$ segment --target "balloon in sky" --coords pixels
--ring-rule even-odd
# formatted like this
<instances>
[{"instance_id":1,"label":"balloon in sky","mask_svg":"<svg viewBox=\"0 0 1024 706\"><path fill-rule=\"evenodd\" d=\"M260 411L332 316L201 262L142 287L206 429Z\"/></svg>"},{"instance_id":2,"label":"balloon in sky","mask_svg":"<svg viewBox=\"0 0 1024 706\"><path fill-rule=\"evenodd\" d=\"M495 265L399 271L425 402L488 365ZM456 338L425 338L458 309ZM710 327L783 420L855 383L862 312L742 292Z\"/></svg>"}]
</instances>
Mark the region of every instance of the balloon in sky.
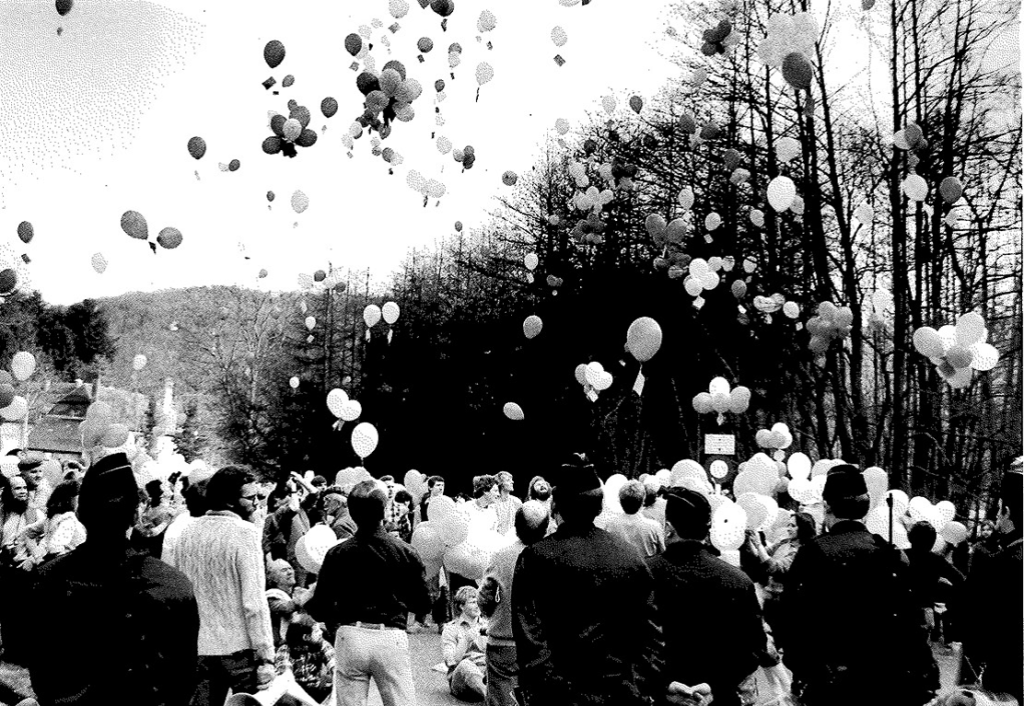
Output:
<instances>
[{"instance_id":1,"label":"balloon in sky","mask_svg":"<svg viewBox=\"0 0 1024 706\"><path fill-rule=\"evenodd\" d=\"M782 68L783 77L793 88L809 90L813 76L813 68L808 58L802 53L794 52L787 55L783 61Z\"/></svg>"},{"instance_id":2,"label":"balloon in sky","mask_svg":"<svg viewBox=\"0 0 1024 706\"><path fill-rule=\"evenodd\" d=\"M640 96L634 95L629 100L629 104L631 109L638 114L641 112L643 105L643 101Z\"/></svg>"},{"instance_id":3,"label":"balloon in sky","mask_svg":"<svg viewBox=\"0 0 1024 706\"><path fill-rule=\"evenodd\" d=\"M18 225L17 230L18 237L23 243L28 244L32 239L34 235L34 229L31 223L27 221L23 221Z\"/></svg>"},{"instance_id":4,"label":"balloon in sky","mask_svg":"<svg viewBox=\"0 0 1024 706\"><path fill-rule=\"evenodd\" d=\"M563 47L567 42L567 35L564 29L560 26L556 26L551 31L551 38L556 47Z\"/></svg>"},{"instance_id":5,"label":"balloon in sky","mask_svg":"<svg viewBox=\"0 0 1024 706\"><path fill-rule=\"evenodd\" d=\"M264 49L264 58L269 67L273 69L280 65L285 57L285 47L280 41L276 40L269 41Z\"/></svg>"},{"instance_id":6,"label":"balloon in sky","mask_svg":"<svg viewBox=\"0 0 1024 706\"><path fill-rule=\"evenodd\" d=\"M55 4L55 8L57 12L60 16L66 16L71 10L73 6L73 0L56 0Z\"/></svg>"},{"instance_id":7,"label":"balloon in sky","mask_svg":"<svg viewBox=\"0 0 1024 706\"><path fill-rule=\"evenodd\" d=\"M478 18L477 27L478 31L482 33L492 30L496 27L496 16L489 10L483 10Z\"/></svg>"},{"instance_id":8,"label":"balloon in sky","mask_svg":"<svg viewBox=\"0 0 1024 706\"><path fill-rule=\"evenodd\" d=\"M291 204L296 213L302 214L309 206L309 198L300 190L296 190L291 197Z\"/></svg>"},{"instance_id":9,"label":"balloon in sky","mask_svg":"<svg viewBox=\"0 0 1024 706\"><path fill-rule=\"evenodd\" d=\"M92 266L95 271L100 274L103 274L106 269L108 264L104 256L100 253L97 253L92 256L91 261Z\"/></svg>"},{"instance_id":10,"label":"balloon in sky","mask_svg":"<svg viewBox=\"0 0 1024 706\"><path fill-rule=\"evenodd\" d=\"M434 45L433 40L428 37L423 37L418 40L417 45L418 50L422 53L429 53L433 49Z\"/></svg>"},{"instance_id":11,"label":"balloon in sky","mask_svg":"<svg viewBox=\"0 0 1024 706\"><path fill-rule=\"evenodd\" d=\"M389 325L393 325L399 317L400 311L399 306L394 302L386 302L382 308L382 316L385 322Z\"/></svg>"},{"instance_id":12,"label":"balloon in sky","mask_svg":"<svg viewBox=\"0 0 1024 706\"><path fill-rule=\"evenodd\" d=\"M352 56L356 56L362 48L362 38L357 34L351 33L344 39L344 47Z\"/></svg>"},{"instance_id":13,"label":"balloon in sky","mask_svg":"<svg viewBox=\"0 0 1024 706\"><path fill-rule=\"evenodd\" d=\"M370 455L374 451L378 444L379 437L378 432L374 426L366 421L356 426L353 431L351 441L353 449L360 458L364 459Z\"/></svg>"},{"instance_id":14,"label":"balloon in sky","mask_svg":"<svg viewBox=\"0 0 1024 706\"><path fill-rule=\"evenodd\" d=\"M519 405L513 402L504 404L503 411L506 417L514 421L521 421L524 419L524 415L523 411Z\"/></svg>"},{"instance_id":15,"label":"balloon in sky","mask_svg":"<svg viewBox=\"0 0 1024 706\"><path fill-rule=\"evenodd\" d=\"M939 190L941 195L948 204L952 204L959 200L963 192L963 187L960 181L955 177L951 176L946 178L940 183Z\"/></svg>"},{"instance_id":16,"label":"balloon in sky","mask_svg":"<svg viewBox=\"0 0 1024 706\"><path fill-rule=\"evenodd\" d=\"M292 389L297 389L300 384L300 379L296 376L294 376L289 379L289 384Z\"/></svg>"},{"instance_id":17,"label":"balloon in sky","mask_svg":"<svg viewBox=\"0 0 1024 706\"><path fill-rule=\"evenodd\" d=\"M539 262L538 256L534 253L528 253L524 259L524 263L527 269L532 271L538 266Z\"/></svg>"},{"instance_id":18,"label":"balloon in sky","mask_svg":"<svg viewBox=\"0 0 1024 706\"><path fill-rule=\"evenodd\" d=\"M789 177L781 176L776 176L768 185L767 193L769 202L774 209L779 212L787 210L792 204L796 196L796 188L794 183Z\"/></svg>"},{"instance_id":19,"label":"balloon in sky","mask_svg":"<svg viewBox=\"0 0 1024 706\"><path fill-rule=\"evenodd\" d=\"M514 186L518 179L517 173L510 171L506 171L502 176L502 182L507 186Z\"/></svg>"},{"instance_id":20,"label":"balloon in sky","mask_svg":"<svg viewBox=\"0 0 1024 706\"><path fill-rule=\"evenodd\" d=\"M240 167L240 160L234 159L229 162L228 170L233 172L238 170Z\"/></svg>"},{"instance_id":21,"label":"balloon in sky","mask_svg":"<svg viewBox=\"0 0 1024 706\"><path fill-rule=\"evenodd\" d=\"M125 233L133 238L145 240L148 238L148 226L144 217L138 212L129 210L124 213L121 218L121 226Z\"/></svg>"},{"instance_id":22,"label":"balloon in sky","mask_svg":"<svg viewBox=\"0 0 1024 706\"><path fill-rule=\"evenodd\" d=\"M187 145L188 150L191 156L196 159L200 159L205 155L207 147L204 138L195 135L194 137L190 138Z\"/></svg>"},{"instance_id":23,"label":"balloon in sky","mask_svg":"<svg viewBox=\"0 0 1024 706\"><path fill-rule=\"evenodd\" d=\"M539 316L531 315L524 320L523 327L524 335L529 339L535 338L542 331L543 323Z\"/></svg>"},{"instance_id":24,"label":"balloon in sky","mask_svg":"<svg viewBox=\"0 0 1024 706\"><path fill-rule=\"evenodd\" d=\"M134 371L141 371L146 365L148 361L146 356L142 354L138 354L134 356L132 366Z\"/></svg>"},{"instance_id":25,"label":"balloon in sky","mask_svg":"<svg viewBox=\"0 0 1024 706\"><path fill-rule=\"evenodd\" d=\"M389 11L394 19L400 19L408 14L410 6L406 0L389 0Z\"/></svg>"},{"instance_id":26,"label":"balloon in sky","mask_svg":"<svg viewBox=\"0 0 1024 706\"><path fill-rule=\"evenodd\" d=\"M482 86L492 80L494 76L494 71L490 64L486 62L482 62L477 66L476 73L476 78L478 85Z\"/></svg>"},{"instance_id":27,"label":"balloon in sky","mask_svg":"<svg viewBox=\"0 0 1024 706\"><path fill-rule=\"evenodd\" d=\"M157 243L165 249L172 249L176 248L182 243L183 237L180 231L172 227L168 227L161 230L157 238Z\"/></svg>"},{"instance_id":28,"label":"balloon in sky","mask_svg":"<svg viewBox=\"0 0 1024 706\"><path fill-rule=\"evenodd\" d=\"M381 319L382 313L380 307L374 304L372 304L367 306L364 310L363 316L365 324L370 328L374 327Z\"/></svg>"},{"instance_id":29,"label":"balloon in sky","mask_svg":"<svg viewBox=\"0 0 1024 706\"><path fill-rule=\"evenodd\" d=\"M657 321L649 317L642 317L635 320L630 326L627 332L627 345L630 352L641 364L651 359L658 351L662 342L662 331Z\"/></svg>"},{"instance_id":30,"label":"balloon in sky","mask_svg":"<svg viewBox=\"0 0 1024 706\"><path fill-rule=\"evenodd\" d=\"M25 381L32 375L36 367L36 361L33 355L28 352L18 352L13 357L11 363L11 372L15 379L19 381Z\"/></svg>"},{"instance_id":31,"label":"balloon in sky","mask_svg":"<svg viewBox=\"0 0 1024 706\"><path fill-rule=\"evenodd\" d=\"M331 118L337 113L339 106L337 100L332 97L325 97L321 103L321 111L326 118Z\"/></svg>"}]
</instances>

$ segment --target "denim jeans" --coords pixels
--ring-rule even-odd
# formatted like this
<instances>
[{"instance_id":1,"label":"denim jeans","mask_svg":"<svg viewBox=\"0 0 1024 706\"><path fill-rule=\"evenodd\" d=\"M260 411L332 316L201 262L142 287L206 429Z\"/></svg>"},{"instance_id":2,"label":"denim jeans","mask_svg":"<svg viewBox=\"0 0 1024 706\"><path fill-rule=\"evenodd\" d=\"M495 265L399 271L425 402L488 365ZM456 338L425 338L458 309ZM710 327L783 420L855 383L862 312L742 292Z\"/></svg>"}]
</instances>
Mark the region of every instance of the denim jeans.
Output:
<instances>
[{"instance_id":1,"label":"denim jeans","mask_svg":"<svg viewBox=\"0 0 1024 706\"><path fill-rule=\"evenodd\" d=\"M365 706L368 698L370 677L372 677L380 693L383 706L417 706L409 652L408 634L403 630L390 629L378 630L343 625L338 628L336 635L336 648L335 689L337 706Z\"/></svg>"},{"instance_id":2,"label":"denim jeans","mask_svg":"<svg viewBox=\"0 0 1024 706\"><path fill-rule=\"evenodd\" d=\"M517 701L512 695L512 691L517 685L517 673L516 650L514 645L489 645L486 650L487 688L486 702L488 706L517 706Z\"/></svg>"},{"instance_id":3,"label":"denim jeans","mask_svg":"<svg viewBox=\"0 0 1024 706\"><path fill-rule=\"evenodd\" d=\"M254 693L258 690L257 677L257 664L254 652L250 650L244 650L230 655L218 656L199 656L198 684L191 706L222 706L227 698L229 689L232 693Z\"/></svg>"}]
</instances>

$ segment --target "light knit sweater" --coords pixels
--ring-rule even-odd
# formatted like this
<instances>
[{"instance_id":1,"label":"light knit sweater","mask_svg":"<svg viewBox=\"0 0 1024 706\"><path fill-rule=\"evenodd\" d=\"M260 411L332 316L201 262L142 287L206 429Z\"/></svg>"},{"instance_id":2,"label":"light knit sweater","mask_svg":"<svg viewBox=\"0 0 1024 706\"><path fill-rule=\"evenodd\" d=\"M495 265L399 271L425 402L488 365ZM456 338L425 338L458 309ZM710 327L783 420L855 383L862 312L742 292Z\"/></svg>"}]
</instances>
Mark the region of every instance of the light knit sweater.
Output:
<instances>
[{"instance_id":1,"label":"light knit sweater","mask_svg":"<svg viewBox=\"0 0 1024 706\"><path fill-rule=\"evenodd\" d=\"M270 612L265 593L266 580L261 535L257 526L230 512L216 512L194 519L186 525L178 541L169 563L183 572L193 585L200 616L198 651L199 656L222 656L253 648L258 659L273 663L274 651Z\"/></svg>"}]
</instances>

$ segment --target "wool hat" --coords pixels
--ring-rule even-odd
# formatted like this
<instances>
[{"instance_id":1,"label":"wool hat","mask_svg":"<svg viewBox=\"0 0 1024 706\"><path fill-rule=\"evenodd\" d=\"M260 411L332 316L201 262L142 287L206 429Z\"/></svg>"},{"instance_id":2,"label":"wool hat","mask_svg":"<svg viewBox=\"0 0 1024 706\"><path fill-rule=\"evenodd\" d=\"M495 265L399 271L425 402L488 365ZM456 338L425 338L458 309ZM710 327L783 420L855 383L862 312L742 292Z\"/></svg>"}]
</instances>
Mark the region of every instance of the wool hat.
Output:
<instances>
[{"instance_id":1,"label":"wool hat","mask_svg":"<svg viewBox=\"0 0 1024 706\"><path fill-rule=\"evenodd\" d=\"M695 527L707 527L711 524L712 512L710 502L705 495L686 487L672 487L666 491L667 502L665 512L665 519L678 529L684 526Z\"/></svg>"},{"instance_id":2,"label":"wool hat","mask_svg":"<svg viewBox=\"0 0 1024 706\"><path fill-rule=\"evenodd\" d=\"M559 495L576 495L601 489L601 482L594 466L583 454L573 454L560 468L556 474L553 484L554 491Z\"/></svg>"},{"instance_id":3,"label":"wool hat","mask_svg":"<svg viewBox=\"0 0 1024 706\"><path fill-rule=\"evenodd\" d=\"M832 467L828 472L821 498L827 503L831 504L837 500L852 498L868 494L868 489L862 471L855 466L848 464L843 464Z\"/></svg>"}]
</instances>

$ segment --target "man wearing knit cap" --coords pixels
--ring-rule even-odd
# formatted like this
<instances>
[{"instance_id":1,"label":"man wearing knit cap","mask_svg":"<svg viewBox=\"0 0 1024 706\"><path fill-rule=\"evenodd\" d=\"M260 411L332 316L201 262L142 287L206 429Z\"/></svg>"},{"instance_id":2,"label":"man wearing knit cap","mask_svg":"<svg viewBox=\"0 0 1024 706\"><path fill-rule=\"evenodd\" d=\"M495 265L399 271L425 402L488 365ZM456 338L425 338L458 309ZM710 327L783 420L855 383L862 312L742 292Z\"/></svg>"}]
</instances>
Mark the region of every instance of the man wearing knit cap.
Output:
<instances>
[{"instance_id":1,"label":"man wearing knit cap","mask_svg":"<svg viewBox=\"0 0 1024 706\"><path fill-rule=\"evenodd\" d=\"M996 511L996 528L993 536L995 551L979 549L973 560L966 585L965 656L964 678L973 679L984 669L982 685L988 690L1007 693L1015 697L1019 704L1024 704L1024 657L1017 631L1024 620L1022 613L1022 596L1024 592L1024 565L1021 558L1024 541L1024 518L1021 513L1024 494L1023 458L1018 456L1002 479Z\"/></svg>"},{"instance_id":2,"label":"man wearing knit cap","mask_svg":"<svg viewBox=\"0 0 1024 706\"><path fill-rule=\"evenodd\" d=\"M803 689L802 703L808 706L851 706L869 703L884 706L902 706L929 701L938 686L938 672L928 644L922 610L914 601L906 558L881 537L871 534L862 522L871 505L862 471L845 463L830 469L823 492L826 533L801 546L791 568L781 604L789 626L781 638L786 663Z\"/></svg>"},{"instance_id":3,"label":"man wearing knit cap","mask_svg":"<svg viewBox=\"0 0 1024 706\"><path fill-rule=\"evenodd\" d=\"M78 515L88 534L86 542L73 552L41 566L33 600L45 607L36 614L30 671L33 688L41 706L73 703L77 706L101 706L121 702L142 706L186 706L192 697L196 682L196 656L199 616L191 584L181 572L149 556L130 550L128 536L140 511L139 492L128 458L121 452L99 460L85 473L79 494ZM53 652L53 636L61 636L63 653Z\"/></svg>"},{"instance_id":4,"label":"man wearing knit cap","mask_svg":"<svg viewBox=\"0 0 1024 706\"><path fill-rule=\"evenodd\" d=\"M553 510L561 518L556 532L521 551L515 568L512 607L520 686L529 706L573 706L578 704L628 706L645 704L649 696L662 696L655 686L658 670L655 662L660 640L654 617L654 583L649 569L630 544L593 525L603 506L602 486L593 466L581 455L575 455L563 466L553 485Z\"/></svg>"},{"instance_id":5,"label":"man wearing knit cap","mask_svg":"<svg viewBox=\"0 0 1024 706\"><path fill-rule=\"evenodd\" d=\"M740 706L739 685L758 668L758 655L766 651L766 637L754 585L744 572L717 557L705 543L710 530L712 513L709 501L703 494L687 488L672 488L667 493L666 516L666 550L648 561L654 580L658 622L664 634L664 681L668 691L677 692L681 684L708 683L715 706Z\"/></svg>"}]
</instances>

